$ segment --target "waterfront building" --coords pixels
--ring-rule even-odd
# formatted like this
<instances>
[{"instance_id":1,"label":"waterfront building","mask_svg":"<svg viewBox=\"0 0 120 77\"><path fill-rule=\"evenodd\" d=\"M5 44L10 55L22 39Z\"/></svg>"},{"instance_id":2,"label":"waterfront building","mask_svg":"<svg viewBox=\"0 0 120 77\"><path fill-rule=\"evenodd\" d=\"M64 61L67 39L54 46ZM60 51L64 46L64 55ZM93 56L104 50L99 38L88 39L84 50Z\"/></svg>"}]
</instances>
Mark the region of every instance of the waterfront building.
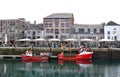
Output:
<instances>
[{"instance_id":1,"label":"waterfront building","mask_svg":"<svg viewBox=\"0 0 120 77\"><path fill-rule=\"evenodd\" d=\"M28 29L24 31L25 35L25 38L34 39L40 38L44 38L45 33L44 32L42 27L40 27L44 25L42 24L37 24L33 23L35 24L29 24L28 28L26 28Z\"/></svg>"},{"instance_id":2,"label":"waterfront building","mask_svg":"<svg viewBox=\"0 0 120 77\"><path fill-rule=\"evenodd\" d=\"M24 29L25 31L27 23L25 19L24 18L20 18L18 19L6 19L0 20L0 38L1 42L2 42L7 45L8 45L12 44L10 43L18 39L23 37L23 35L21 34Z\"/></svg>"},{"instance_id":3,"label":"waterfront building","mask_svg":"<svg viewBox=\"0 0 120 77\"><path fill-rule=\"evenodd\" d=\"M29 24L28 29L24 31L25 35L25 38L32 39L30 40L39 39L44 39L45 35L45 33L42 27L43 25L44 24L39 24L33 23L35 24ZM37 41L32 41L31 45L34 46L38 46L36 47L40 46L43 46L43 42ZM28 44L27 46L29 46Z\"/></svg>"},{"instance_id":4,"label":"waterfront building","mask_svg":"<svg viewBox=\"0 0 120 77\"><path fill-rule=\"evenodd\" d=\"M92 39L96 41L97 43L98 41L98 40L103 38L104 36L104 28L103 24L74 24L74 27L73 25L71 32L72 30L71 35L72 37L78 39L80 44L81 40L82 39Z\"/></svg>"},{"instance_id":5,"label":"waterfront building","mask_svg":"<svg viewBox=\"0 0 120 77\"><path fill-rule=\"evenodd\" d=\"M58 39L64 38L68 38L69 37L70 29L74 24L74 17L72 13L55 13L53 14L52 14L48 16L43 18L43 22L44 30L46 34L46 38L60 38Z\"/></svg>"},{"instance_id":6,"label":"waterfront building","mask_svg":"<svg viewBox=\"0 0 120 77\"><path fill-rule=\"evenodd\" d=\"M120 25L112 21L108 22L104 27L104 30L105 34L104 32L104 37L107 39L115 40L116 41L120 41Z\"/></svg>"},{"instance_id":7,"label":"waterfront building","mask_svg":"<svg viewBox=\"0 0 120 77\"><path fill-rule=\"evenodd\" d=\"M109 21L104 27L104 37L107 39L114 40L118 47L120 45L120 41L119 43L120 39L120 24L118 24L113 21ZM119 45L118 46L118 44L119 44Z\"/></svg>"}]
</instances>

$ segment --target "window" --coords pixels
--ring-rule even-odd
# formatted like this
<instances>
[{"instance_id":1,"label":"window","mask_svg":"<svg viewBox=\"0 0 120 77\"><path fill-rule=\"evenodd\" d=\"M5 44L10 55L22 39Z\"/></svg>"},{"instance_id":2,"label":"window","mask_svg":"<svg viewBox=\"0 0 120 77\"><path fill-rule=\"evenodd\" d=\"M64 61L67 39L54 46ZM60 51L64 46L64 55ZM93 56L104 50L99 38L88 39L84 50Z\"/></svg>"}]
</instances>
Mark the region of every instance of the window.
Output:
<instances>
[{"instance_id":1,"label":"window","mask_svg":"<svg viewBox=\"0 0 120 77\"><path fill-rule=\"evenodd\" d=\"M82 36L84 37L81 36L78 38L83 39L86 37Z\"/></svg>"},{"instance_id":2,"label":"window","mask_svg":"<svg viewBox=\"0 0 120 77\"><path fill-rule=\"evenodd\" d=\"M15 37L14 33L13 35L12 33L10 36L10 39L14 39Z\"/></svg>"},{"instance_id":3,"label":"window","mask_svg":"<svg viewBox=\"0 0 120 77\"><path fill-rule=\"evenodd\" d=\"M53 38L53 36L52 35L48 35L47 38Z\"/></svg>"},{"instance_id":4,"label":"window","mask_svg":"<svg viewBox=\"0 0 120 77\"><path fill-rule=\"evenodd\" d=\"M63 18L62 17L61 22L64 22L66 20Z\"/></svg>"},{"instance_id":5,"label":"window","mask_svg":"<svg viewBox=\"0 0 120 77\"><path fill-rule=\"evenodd\" d=\"M0 22L0 26L2 26L3 25L1 20Z\"/></svg>"},{"instance_id":6,"label":"window","mask_svg":"<svg viewBox=\"0 0 120 77\"><path fill-rule=\"evenodd\" d=\"M49 23L49 27L52 27L53 24L51 23Z\"/></svg>"},{"instance_id":7,"label":"window","mask_svg":"<svg viewBox=\"0 0 120 77\"><path fill-rule=\"evenodd\" d=\"M89 27L87 32L90 33L90 29Z\"/></svg>"},{"instance_id":8,"label":"window","mask_svg":"<svg viewBox=\"0 0 120 77\"><path fill-rule=\"evenodd\" d=\"M35 35L36 33L34 30L32 34Z\"/></svg>"},{"instance_id":9,"label":"window","mask_svg":"<svg viewBox=\"0 0 120 77\"><path fill-rule=\"evenodd\" d=\"M104 33L104 29L100 29L100 33Z\"/></svg>"},{"instance_id":10,"label":"window","mask_svg":"<svg viewBox=\"0 0 120 77\"><path fill-rule=\"evenodd\" d=\"M53 21L55 21L55 23L59 23L59 19L57 18Z\"/></svg>"},{"instance_id":11,"label":"window","mask_svg":"<svg viewBox=\"0 0 120 77\"><path fill-rule=\"evenodd\" d=\"M61 27L64 27L64 23L61 23Z\"/></svg>"},{"instance_id":12,"label":"window","mask_svg":"<svg viewBox=\"0 0 120 77\"><path fill-rule=\"evenodd\" d=\"M49 18L49 22L52 22L54 20L51 18Z\"/></svg>"},{"instance_id":13,"label":"window","mask_svg":"<svg viewBox=\"0 0 120 77\"><path fill-rule=\"evenodd\" d=\"M28 34L32 32L30 31L28 31Z\"/></svg>"},{"instance_id":14,"label":"window","mask_svg":"<svg viewBox=\"0 0 120 77\"><path fill-rule=\"evenodd\" d=\"M75 32L78 33L79 31L79 29L77 28L75 28Z\"/></svg>"},{"instance_id":15,"label":"window","mask_svg":"<svg viewBox=\"0 0 120 77\"><path fill-rule=\"evenodd\" d=\"M15 21L14 20L10 22L10 25L14 26L15 25Z\"/></svg>"},{"instance_id":16,"label":"window","mask_svg":"<svg viewBox=\"0 0 120 77\"><path fill-rule=\"evenodd\" d=\"M108 34L109 36L110 32L109 30L107 34Z\"/></svg>"},{"instance_id":17,"label":"window","mask_svg":"<svg viewBox=\"0 0 120 77\"><path fill-rule=\"evenodd\" d=\"M66 17L65 22L69 22L70 20L71 19L67 18Z\"/></svg>"},{"instance_id":18,"label":"window","mask_svg":"<svg viewBox=\"0 0 120 77\"><path fill-rule=\"evenodd\" d=\"M58 38L58 35L56 35L55 38Z\"/></svg>"},{"instance_id":19,"label":"window","mask_svg":"<svg viewBox=\"0 0 120 77\"><path fill-rule=\"evenodd\" d=\"M48 30L47 28L46 33L49 33L49 29Z\"/></svg>"},{"instance_id":20,"label":"window","mask_svg":"<svg viewBox=\"0 0 120 77\"><path fill-rule=\"evenodd\" d=\"M61 29L61 33L64 33L64 29Z\"/></svg>"},{"instance_id":21,"label":"window","mask_svg":"<svg viewBox=\"0 0 120 77\"><path fill-rule=\"evenodd\" d=\"M15 30L15 27L11 27L10 30L12 32L16 31Z\"/></svg>"},{"instance_id":22,"label":"window","mask_svg":"<svg viewBox=\"0 0 120 77\"><path fill-rule=\"evenodd\" d=\"M40 38L40 36L37 36L37 38Z\"/></svg>"},{"instance_id":23,"label":"window","mask_svg":"<svg viewBox=\"0 0 120 77\"><path fill-rule=\"evenodd\" d=\"M116 30L116 28L112 29L115 30Z\"/></svg>"},{"instance_id":24,"label":"window","mask_svg":"<svg viewBox=\"0 0 120 77\"><path fill-rule=\"evenodd\" d=\"M46 18L45 17L44 22L48 22L48 19Z\"/></svg>"},{"instance_id":25,"label":"window","mask_svg":"<svg viewBox=\"0 0 120 77\"><path fill-rule=\"evenodd\" d=\"M69 33L69 29L66 29L66 33Z\"/></svg>"},{"instance_id":26,"label":"window","mask_svg":"<svg viewBox=\"0 0 120 77\"><path fill-rule=\"evenodd\" d=\"M118 32L114 31L113 30L113 34L116 34Z\"/></svg>"},{"instance_id":27,"label":"window","mask_svg":"<svg viewBox=\"0 0 120 77\"><path fill-rule=\"evenodd\" d=\"M103 36L102 36L98 39L103 39Z\"/></svg>"},{"instance_id":28,"label":"window","mask_svg":"<svg viewBox=\"0 0 120 77\"><path fill-rule=\"evenodd\" d=\"M93 39L96 39L96 37L93 37ZM99 38L98 37L98 39L99 39Z\"/></svg>"},{"instance_id":29,"label":"window","mask_svg":"<svg viewBox=\"0 0 120 77\"><path fill-rule=\"evenodd\" d=\"M37 31L37 33L40 33L40 31Z\"/></svg>"},{"instance_id":30,"label":"window","mask_svg":"<svg viewBox=\"0 0 120 77\"><path fill-rule=\"evenodd\" d=\"M97 32L96 28L95 30L94 28L93 33L96 34Z\"/></svg>"},{"instance_id":31,"label":"window","mask_svg":"<svg viewBox=\"0 0 120 77\"><path fill-rule=\"evenodd\" d=\"M66 23L66 27L69 27L69 23Z\"/></svg>"},{"instance_id":32,"label":"window","mask_svg":"<svg viewBox=\"0 0 120 77\"><path fill-rule=\"evenodd\" d=\"M55 27L59 27L58 22L57 24L56 22Z\"/></svg>"},{"instance_id":33,"label":"window","mask_svg":"<svg viewBox=\"0 0 120 77\"><path fill-rule=\"evenodd\" d=\"M45 27L48 27L48 23L45 23Z\"/></svg>"},{"instance_id":34,"label":"window","mask_svg":"<svg viewBox=\"0 0 120 77\"><path fill-rule=\"evenodd\" d=\"M114 39L117 40L117 36L114 36Z\"/></svg>"},{"instance_id":35,"label":"window","mask_svg":"<svg viewBox=\"0 0 120 77\"><path fill-rule=\"evenodd\" d=\"M110 39L110 36L106 37L109 39Z\"/></svg>"},{"instance_id":36,"label":"window","mask_svg":"<svg viewBox=\"0 0 120 77\"><path fill-rule=\"evenodd\" d=\"M59 29L55 29L55 34L59 34Z\"/></svg>"},{"instance_id":37,"label":"window","mask_svg":"<svg viewBox=\"0 0 120 77\"><path fill-rule=\"evenodd\" d=\"M79 28L79 32L82 33L84 33L84 28Z\"/></svg>"},{"instance_id":38,"label":"window","mask_svg":"<svg viewBox=\"0 0 120 77\"><path fill-rule=\"evenodd\" d=\"M50 32L53 33L53 29L51 29Z\"/></svg>"},{"instance_id":39,"label":"window","mask_svg":"<svg viewBox=\"0 0 120 77\"><path fill-rule=\"evenodd\" d=\"M31 36L26 37L30 39L31 39Z\"/></svg>"}]
</instances>

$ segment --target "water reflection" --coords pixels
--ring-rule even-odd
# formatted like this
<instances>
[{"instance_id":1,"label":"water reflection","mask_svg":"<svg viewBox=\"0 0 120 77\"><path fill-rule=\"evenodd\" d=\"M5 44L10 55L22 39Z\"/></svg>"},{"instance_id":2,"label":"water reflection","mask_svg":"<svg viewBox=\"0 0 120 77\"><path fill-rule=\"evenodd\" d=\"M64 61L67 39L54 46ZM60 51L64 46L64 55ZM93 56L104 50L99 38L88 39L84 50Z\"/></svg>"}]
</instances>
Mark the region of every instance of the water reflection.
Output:
<instances>
[{"instance_id":1,"label":"water reflection","mask_svg":"<svg viewBox=\"0 0 120 77\"><path fill-rule=\"evenodd\" d=\"M70 62L62 61L52 60L48 62L23 62L20 60L15 60L1 59L0 62L0 77L119 77L120 75L120 62L118 61L106 61L100 60L102 61L98 60L94 61L89 60L85 60L74 62Z\"/></svg>"}]
</instances>

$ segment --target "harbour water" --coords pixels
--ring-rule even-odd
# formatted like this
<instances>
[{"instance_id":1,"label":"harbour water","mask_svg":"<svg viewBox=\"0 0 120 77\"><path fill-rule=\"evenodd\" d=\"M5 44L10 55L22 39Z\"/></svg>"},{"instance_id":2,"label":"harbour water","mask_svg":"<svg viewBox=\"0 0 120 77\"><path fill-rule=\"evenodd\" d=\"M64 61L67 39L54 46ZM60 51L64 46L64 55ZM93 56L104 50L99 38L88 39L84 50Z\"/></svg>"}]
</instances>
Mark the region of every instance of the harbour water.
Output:
<instances>
[{"instance_id":1,"label":"harbour water","mask_svg":"<svg viewBox=\"0 0 120 77\"><path fill-rule=\"evenodd\" d=\"M93 60L95 61L86 60L75 62L70 62L58 61L57 59L53 59L47 62L24 62L19 59L0 59L0 77L120 77L120 61L116 60L109 61L105 60Z\"/></svg>"}]
</instances>

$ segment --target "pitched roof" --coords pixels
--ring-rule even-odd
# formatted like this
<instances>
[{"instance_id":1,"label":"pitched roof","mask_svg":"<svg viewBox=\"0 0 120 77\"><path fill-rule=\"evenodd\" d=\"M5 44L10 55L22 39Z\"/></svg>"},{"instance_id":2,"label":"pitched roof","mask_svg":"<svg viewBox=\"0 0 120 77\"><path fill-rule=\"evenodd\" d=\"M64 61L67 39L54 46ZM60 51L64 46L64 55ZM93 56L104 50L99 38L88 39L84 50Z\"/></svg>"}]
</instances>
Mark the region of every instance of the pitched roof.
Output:
<instances>
[{"instance_id":1,"label":"pitched roof","mask_svg":"<svg viewBox=\"0 0 120 77\"><path fill-rule=\"evenodd\" d=\"M73 14L71 13L56 13L52 14L44 18L72 18L73 16Z\"/></svg>"},{"instance_id":2,"label":"pitched roof","mask_svg":"<svg viewBox=\"0 0 120 77\"><path fill-rule=\"evenodd\" d=\"M113 21L109 21L106 25L119 25Z\"/></svg>"}]
</instances>

